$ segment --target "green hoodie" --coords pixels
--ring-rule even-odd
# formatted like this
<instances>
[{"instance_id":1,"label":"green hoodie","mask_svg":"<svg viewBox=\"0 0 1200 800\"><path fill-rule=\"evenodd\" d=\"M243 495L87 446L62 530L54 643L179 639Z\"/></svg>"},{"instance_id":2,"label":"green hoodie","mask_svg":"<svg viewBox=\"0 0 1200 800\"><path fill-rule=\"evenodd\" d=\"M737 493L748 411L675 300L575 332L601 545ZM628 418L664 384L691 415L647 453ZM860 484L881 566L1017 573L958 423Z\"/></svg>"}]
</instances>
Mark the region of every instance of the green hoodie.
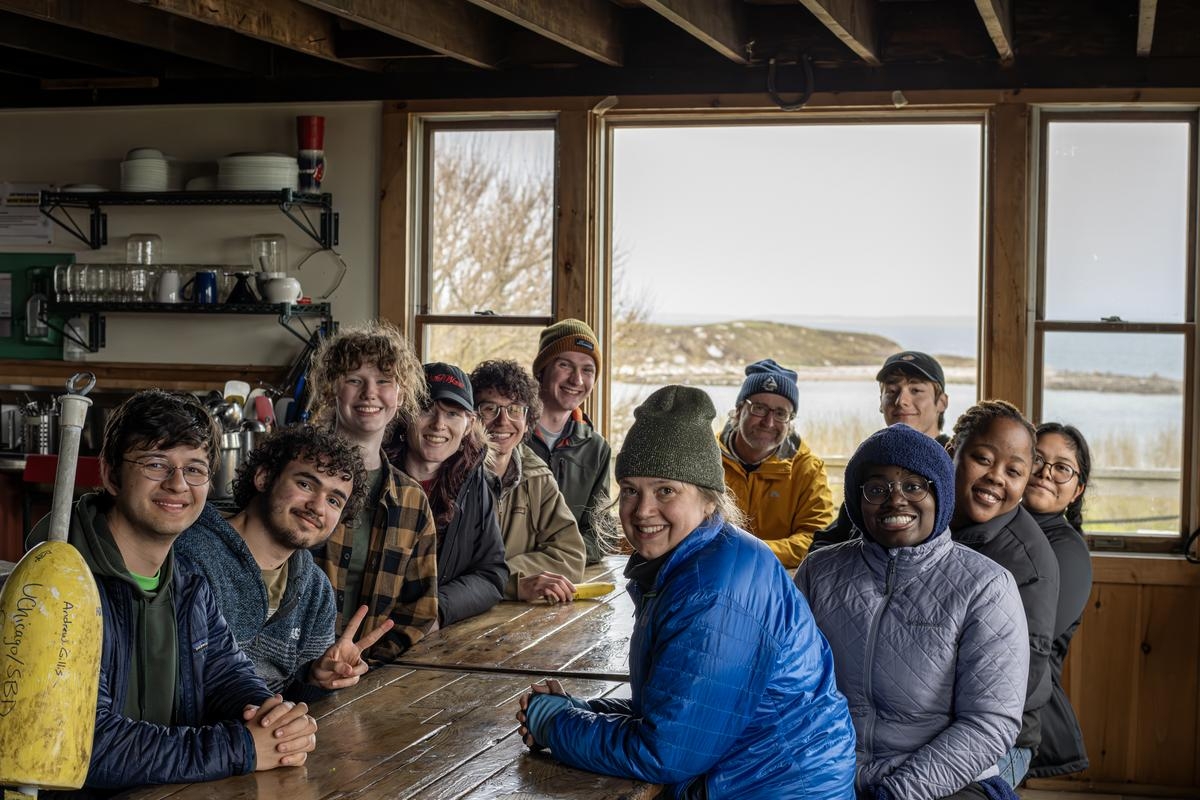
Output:
<instances>
[{"instance_id":1,"label":"green hoodie","mask_svg":"<svg viewBox=\"0 0 1200 800\"><path fill-rule=\"evenodd\" d=\"M178 640L172 586L174 570L174 552L169 553L159 572L158 590L145 592L131 575L109 530L106 516L102 510L103 496L97 492L81 496L70 517L69 542L77 548L98 580L109 579L128 584L136 619L131 627L136 633L129 669L129 680L123 714L132 719L167 725L174 724L178 686ZM27 540L28 546L45 541L49 533L49 515L34 527Z\"/></svg>"}]
</instances>

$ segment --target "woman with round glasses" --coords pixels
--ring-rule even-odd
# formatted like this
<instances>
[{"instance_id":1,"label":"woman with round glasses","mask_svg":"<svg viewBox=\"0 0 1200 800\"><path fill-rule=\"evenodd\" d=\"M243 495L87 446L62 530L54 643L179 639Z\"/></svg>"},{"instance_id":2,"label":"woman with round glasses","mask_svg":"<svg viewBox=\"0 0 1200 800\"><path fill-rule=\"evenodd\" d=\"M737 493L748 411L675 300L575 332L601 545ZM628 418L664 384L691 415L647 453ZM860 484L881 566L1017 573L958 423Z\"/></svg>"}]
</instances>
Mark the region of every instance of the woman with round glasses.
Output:
<instances>
[{"instance_id":1,"label":"woman with round glasses","mask_svg":"<svg viewBox=\"0 0 1200 800\"><path fill-rule=\"evenodd\" d=\"M1038 426L1032 474L1024 495L1024 505L1045 534L1059 564L1060 586L1050 659L1051 698L1041 711L1042 740L1029 772L1032 777L1049 777L1077 772L1087 768L1088 761L1081 731L1072 707L1061 682L1063 664L1072 638L1079 625L1091 591L1092 573L1089 550L1083 536L1082 507L1091 468L1091 451L1081 432L1073 426L1052 422Z\"/></svg>"},{"instance_id":2,"label":"woman with round glasses","mask_svg":"<svg viewBox=\"0 0 1200 800\"><path fill-rule=\"evenodd\" d=\"M428 497L437 532L438 624L442 627L484 612L500 601L508 576L493 496L486 479L484 463L487 452L486 436L475 414L472 386L466 374L456 366L439 362L423 365L429 393L428 403L398 431L399 439L388 452L389 459L407 475L419 482Z\"/></svg>"},{"instance_id":3,"label":"woman with round glasses","mask_svg":"<svg viewBox=\"0 0 1200 800\"><path fill-rule=\"evenodd\" d=\"M1003 567L951 539L949 525L955 504L954 466L937 441L901 423L873 434L861 444L845 468L846 510L862 536L811 554L799 567L795 578L834 654L838 686L847 699L857 735L857 789L859 797L874 800L1016 797L997 775L995 764L1012 745L1020 728L1028 662L1025 619L1015 581Z\"/></svg>"},{"instance_id":4,"label":"woman with round glasses","mask_svg":"<svg viewBox=\"0 0 1200 800\"><path fill-rule=\"evenodd\" d=\"M480 363L470 375L477 411L487 431L492 453L488 479L498 498L498 511L509 574L504 597L528 602L543 599L553 602L571 602L574 594L574 583L582 580L587 552L579 528L548 466L526 445L529 433L540 417L539 384L514 360L494 360Z\"/></svg>"}]
</instances>

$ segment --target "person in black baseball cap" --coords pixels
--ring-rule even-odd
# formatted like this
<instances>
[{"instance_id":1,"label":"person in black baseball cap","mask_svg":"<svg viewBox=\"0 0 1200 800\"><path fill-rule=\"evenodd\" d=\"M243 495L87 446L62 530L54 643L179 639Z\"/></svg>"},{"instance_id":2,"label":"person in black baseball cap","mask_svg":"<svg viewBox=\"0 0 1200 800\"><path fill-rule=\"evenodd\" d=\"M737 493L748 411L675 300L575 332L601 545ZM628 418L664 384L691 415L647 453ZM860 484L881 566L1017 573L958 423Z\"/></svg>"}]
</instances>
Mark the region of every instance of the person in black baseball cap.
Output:
<instances>
[{"instance_id":1,"label":"person in black baseball cap","mask_svg":"<svg viewBox=\"0 0 1200 800\"><path fill-rule=\"evenodd\" d=\"M941 364L930 355L917 351L903 351L889 357L875 377L880 385L880 411L887 425L904 423L944 444L949 440L942 432L945 411L950 400L945 391L945 377Z\"/></svg>"},{"instance_id":2,"label":"person in black baseball cap","mask_svg":"<svg viewBox=\"0 0 1200 800\"><path fill-rule=\"evenodd\" d=\"M475 413L473 388L467 375L457 366L438 362L423 365L430 400L417 415L406 423L402 437L388 457L406 474L420 483L429 499L437 535L438 620L441 627L488 610L501 599L508 575L494 497L487 484L484 463L487 450L486 434Z\"/></svg>"}]
</instances>

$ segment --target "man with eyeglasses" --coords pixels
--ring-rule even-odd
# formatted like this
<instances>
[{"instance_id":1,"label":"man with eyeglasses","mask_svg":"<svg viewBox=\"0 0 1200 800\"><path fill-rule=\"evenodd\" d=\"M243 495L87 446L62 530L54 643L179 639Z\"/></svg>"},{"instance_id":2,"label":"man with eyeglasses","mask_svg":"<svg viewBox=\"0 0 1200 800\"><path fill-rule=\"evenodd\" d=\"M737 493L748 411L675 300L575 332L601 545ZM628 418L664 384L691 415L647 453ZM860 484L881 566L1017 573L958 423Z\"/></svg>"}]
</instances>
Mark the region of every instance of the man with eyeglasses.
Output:
<instances>
[{"instance_id":1,"label":"man with eyeglasses","mask_svg":"<svg viewBox=\"0 0 1200 800\"><path fill-rule=\"evenodd\" d=\"M237 642L271 690L293 700L314 700L331 691L354 685L368 669L361 653L393 627L390 618L355 643L354 638L368 609L362 605L335 641L336 606L330 581L315 564L309 550L325 541L342 520L356 520L364 502L366 473L358 448L329 431L302 426L282 429L260 443L247 458L234 481L234 500L239 510L228 519L212 506L206 506L198 521L179 538L175 551L191 559L206 574Z\"/></svg>"},{"instance_id":2,"label":"man with eyeglasses","mask_svg":"<svg viewBox=\"0 0 1200 800\"><path fill-rule=\"evenodd\" d=\"M798 404L797 373L778 364L771 358L749 364L745 369L746 376L727 424L719 437L726 483L746 515L749 531L765 542L787 568L799 566L807 553L814 533L833 520L834 509L824 463L801 439L792 424Z\"/></svg>"},{"instance_id":3,"label":"man with eyeglasses","mask_svg":"<svg viewBox=\"0 0 1200 800\"><path fill-rule=\"evenodd\" d=\"M216 458L219 432L204 408L190 395L150 390L135 394L118 407L105 426L100 462L103 491L82 496L71 511L69 539L91 567L99 589L104 626L94 743L86 788L117 789L152 783L189 783L302 764L315 746L316 725L304 703L292 704L272 695L234 639L203 574L187 558L176 558L171 545L195 521L204 507ZM46 539L48 518L31 531L29 544Z\"/></svg>"},{"instance_id":4,"label":"man with eyeglasses","mask_svg":"<svg viewBox=\"0 0 1200 800\"><path fill-rule=\"evenodd\" d=\"M585 547L579 528L547 465L527 445L530 429L537 425L542 410L538 383L516 361L496 360L480 363L470 375L477 410L488 434L492 457L488 469L489 484L495 494L509 575L505 590L505 599L531 602L542 598L554 602L571 602L574 594L574 583L582 580L585 566Z\"/></svg>"},{"instance_id":5,"label":"man with eyeglasses","mask_svg":"<svg viewBox=\"0 0 1200 800\"><path fill-rule=\"evenodd\" d=\"M533 375L540 383L539 397L543 405L542 416L532 429L529 445L535 454L548 465L577 522L587 549L587 563L596 563L610 550L617 537L614 531L599 529L594 522L608 518L594 514L608 509L611 453L610 445L593 427L581 407L593 390L601 365L601 353L596 335L586 323L577 319L565 319L543 329L539 341L539 349L532 366Z\"/></svg>"}]
</instances>

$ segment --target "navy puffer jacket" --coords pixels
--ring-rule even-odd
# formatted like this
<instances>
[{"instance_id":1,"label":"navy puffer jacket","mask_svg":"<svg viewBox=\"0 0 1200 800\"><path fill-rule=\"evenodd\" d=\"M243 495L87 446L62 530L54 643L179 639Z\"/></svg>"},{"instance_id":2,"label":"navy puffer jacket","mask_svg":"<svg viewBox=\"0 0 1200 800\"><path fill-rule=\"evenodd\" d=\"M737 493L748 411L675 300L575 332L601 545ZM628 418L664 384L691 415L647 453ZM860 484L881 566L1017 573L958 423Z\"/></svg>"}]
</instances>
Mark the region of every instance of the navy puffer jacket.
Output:
<instances>
[{"instance_id":1,"label":"navy puffer jacket","mask_svg":"<svg viewBox=\"0 0 1200 800\"><path fill-rule=\"evenodd\" d=\"M561 761L587 770L668 785L673 797L698 796L700 780L709 800L724 798L853 798L854 734L844 697L837 691L832 655L805 602L776 557L752 535L719 521L698 527L681 542L660 569L652 591L643 592L634 581L628 586L637 608L630 648L632 700L595 700L586 711L575 707L557 714L551 721L547 744Z\"/></svg>"}]
</instances>

